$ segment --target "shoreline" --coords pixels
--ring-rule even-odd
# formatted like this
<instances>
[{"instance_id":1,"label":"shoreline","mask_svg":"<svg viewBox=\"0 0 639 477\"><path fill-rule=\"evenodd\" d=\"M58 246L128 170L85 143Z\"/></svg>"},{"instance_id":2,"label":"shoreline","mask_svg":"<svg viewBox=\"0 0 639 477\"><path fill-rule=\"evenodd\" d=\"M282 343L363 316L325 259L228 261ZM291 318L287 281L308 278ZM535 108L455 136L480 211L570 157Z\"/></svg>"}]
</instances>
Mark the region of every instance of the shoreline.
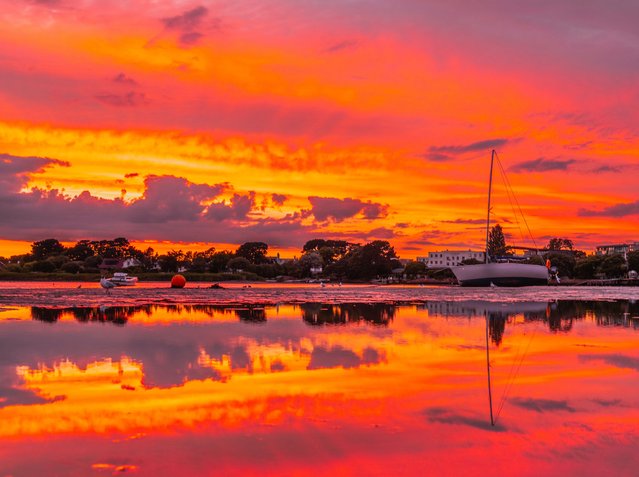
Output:
<instances>
[{"instance_id":1,"label":"shoreline","mask_svg":"<svg viewBox=\"0 0 639 477\"><path fill-rule=\"evenodd\" d=\"M333 284L338 283L329 279L292 279L284 280L268 279L251 274L239 273L191 273L185 272L180 274L184 276L188 283L250 283L291 284L306 284L310 285L322 283ZM97 274L34 273L24 274L5 273L0 273L0 288L2 283L29 282L33 283L56 282L98 283L103 275ZM599 287L603 286L622 287L639 287L639 279L620 278L616 279L571 279L563 278L560 283L550 283L545 286L540 284L539 288L550 287ZM386 282L378 280L364 281L358 281L340 280L339 283L352 285L402 286L423 286L458 287L457 283L447 280L418 279ZM177 273L155 273L153 274L136 274L140 283L165 282L170 283L171 279Z\"/></svg>"}]
</instances>

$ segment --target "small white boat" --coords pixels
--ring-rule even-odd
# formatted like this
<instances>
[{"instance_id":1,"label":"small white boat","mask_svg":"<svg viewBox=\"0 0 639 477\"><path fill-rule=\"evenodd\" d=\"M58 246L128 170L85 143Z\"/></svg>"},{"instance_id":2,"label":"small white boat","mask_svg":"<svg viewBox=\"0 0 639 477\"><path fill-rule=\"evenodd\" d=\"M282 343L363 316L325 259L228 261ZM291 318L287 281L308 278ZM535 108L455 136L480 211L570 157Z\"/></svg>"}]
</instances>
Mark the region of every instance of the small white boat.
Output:
<instances>
[{"instance_id":1,"label":"small white boat","mask_svg":"<svg viewBox=\"0 0 639 477\"><path fill-rule=\"evenodd\" d=\"M117 286L132 286L137 284L139 278L130 276L126 273L120 272L114 272L113 277L106 279L111 283Z\"/></svg>"}]
</instances>

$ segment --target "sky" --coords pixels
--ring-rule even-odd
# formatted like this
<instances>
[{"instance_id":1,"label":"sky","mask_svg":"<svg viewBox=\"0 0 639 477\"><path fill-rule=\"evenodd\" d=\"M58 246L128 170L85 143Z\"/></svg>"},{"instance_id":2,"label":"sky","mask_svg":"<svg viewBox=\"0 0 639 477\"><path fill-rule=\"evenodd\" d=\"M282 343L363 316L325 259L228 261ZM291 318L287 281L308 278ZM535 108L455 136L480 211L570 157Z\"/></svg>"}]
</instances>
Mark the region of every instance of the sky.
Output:
<instances>
[{"instance_id":1,"label":"sky","mask_svg":"<svg viewBox=\"0 0 639 477\"><path fill-rule=\"evenodd\" d=\"M263 241L285 256L299 255L303 243L316 237L362 242L388 239L402 258L410 258L438 250L483 249L490 154L496 148L502 168L496 167L491 222L503 225L510 244L544 246L552 236L571 238L578 249L593 250L596 245L639 240L639 4L633 0L542 0L538 2L435 0L287 0L194 1L0 0L0 256L27 252L31 242L53 237L65 242L125 236L134 243L162 249L234 249L245 241ZM516 196L506 194L501 168Z\"/></svg>"}]
</instances>

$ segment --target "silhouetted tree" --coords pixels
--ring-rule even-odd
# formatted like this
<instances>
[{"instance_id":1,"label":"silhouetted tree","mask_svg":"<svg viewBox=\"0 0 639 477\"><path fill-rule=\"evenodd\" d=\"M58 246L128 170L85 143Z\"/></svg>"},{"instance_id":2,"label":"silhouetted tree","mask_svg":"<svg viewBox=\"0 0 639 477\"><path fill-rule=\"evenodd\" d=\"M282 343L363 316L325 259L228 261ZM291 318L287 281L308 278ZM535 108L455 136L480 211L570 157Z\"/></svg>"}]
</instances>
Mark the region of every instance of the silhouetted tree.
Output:
<instances>
[{"instance_id":1,"label":"silhouetted tree","mask_svg":"<svg viewBox=\"0 0 639 477\"><path fill-rule=\"evenodd\" d=\"M627 256L628 270L632 270L637 271L639 272L639 251L631 251L633 252L628 252Z\"/></svg>"},{"instance_id":2,"label":"silhouetted tree","mask_svg":"<svg viewBox=\"0 0 639 477\"><path fill-rule=\"evenodd\" d=\"M505 237L501 226L497 224L490 229L487 247L487 252L490 257L498 257L506 255L509 251L510 247L506 245Z\"/></svg>"},{"instance_id":3,"label":"silhouetted tree","mask_svg":"<svg viewBox=\"0 0 639 477\"><path fill-rule=\"evenodd\" d=\"M327 265L343 258L346 254L352 244L342 240L334 240L314 239L309 241L303 246L302 253L318 252L322 258L323 263Z\"/></svg>"},{"instance_id":4,"label":"silhouetted tree","mask_svg":"<svg viewBox=\"0 0 639 477\"><path fill-rule=\"evenodd\" d=\"M214 253L211 257L209 261L209 271L216 273L222 272L226 270L228 262L233 258L233 253L228 251L220 251Z\"/></svg>"},{"instance_id":5,"label":"silhouetted tree","mask_svg":"<svg viewBox=\"0 0 639 477\"><path fill-rule=\"evenodd\" d=\"M363 246L351 246L345 257L328 267L327 272L353 279L369 279L379 276L388 276L391 272L393 268L393 264L392 260L397 258L393 247L386 241L377 240L366 244Z\"/></svg>"},{"instance_id":6,"label":"silhouetted tree","mask_svg":"<svg viewBox=\"0 0 639 477\"><path fill-rule=\"evenodd\" d=\"M56 266L52 261L48 260L41 260L33 263L32 267L32 271L37 272L39 272L50 273L55 271L57 267Z\"/></svg>"},{"instance_id":7,"label":"silhouetted tree","mask_svg":"<svg viewBox=\"0 0 639 477\"><path fill-rule=\"evenodd\" d=\"M423 262L417 261L411 261L405 266L404 273L409 276L413 276L422 275L426 273L426 266Z\"/></svg>"},{"instance_id":8,"label":"silhouetted tree","mask_svg":"<svg viewBox=\"0 0 639 477\"><path fill-rule=\"evenodd\" d=\"M605 256L605 257L600 267L601 272L608 278L616 278L621 277L625 274L626 270L626 263L623 255L619 254L613 254Z\"/></svg>"},{"instance_id":9,"label":"silhouetted tree","mask_svg":"<svg viewBox=\"0 0 639 477\"><path fill-rule=\"evenodd\" d=\"M572 240L564 238L551 238L546 248L551 251L566 250L573 250L573 244Z\"/></svg>"},{"instance_id":10,"label":"silhouetted tree","mask_svg":"<svg viewBox=\"0 0 639 477\"><path fill-rule=\"evenodd\" d=\"M243 244L236 250L235 255L238 257L243 257L251 263L255 264L268 263L268 258L267 260L266 254L268 250L268 244L261 242L247 242Z\"/></svg>"},{"instance_id":11,"label":"silhouetted tree","mask_svg":"<svg viewBox=\"0 0 639 477\"><path fill-rule=\"evenodd\" d=\"M84 261L95 253L93 249L89 240L79 240L74 246L67 249L66 253L70 260L75 261Z\"/></svg>"},{"instance_id":12,"label":"silhouetted tree","mask_svg":"<svg viewBox=\"0 0 639 477\"><path fill-rule=\"evenodd\" d=\"M42 260L54 255L58 255L63 253L65 251L65 247L56 239L51 238L32 243L31 248L34 261L35 260Z\"/></svg>"},{"instance_id":13,"label":"silhouetted tree","mask_svg":"<svg viewBox=\"0 0 639 477\"><path fill-rule=\"evenodd\" d=\"M591 255L578 260L577 261L574 268L574 276L578 278L587 279L594 278L599 271L605 257L598 255Z\"/></svg>"},{"instance_id":14,"label":"silhouetted tree","mask_svg":"<svg viewBox=\"0 0 639 477\"><path fill-rule=\"evenodd\" d=\"M158 256L158 262L160 269L164 272L177 272L179 268L183 262L184 258L184 253L180 250L176 251L172 250L165 254Z\"/></svg>"},{"instance_id":15,"label":"silhouetted tree","mask_svg":"<svg viewBox=\"0 0 639 477\"><path fill-rule=\"evenodd\" d=\"M227 266L228 269L234 271L248 271L251 266L251 262L244 257L235 257L228 261Z\"/></svg>"},{"instance_id":16,"label":"silhouetted tree","mask_svg":"<svg viewBox=\"0 0 639 477\"><path fill-rule=\"evenodd\" d=\"M323 267L324 262L319 252L313 251L304 254L299 260L299 264L301 275L306 277L311 275L311 268Z\"/></svg>"}]
</instances>

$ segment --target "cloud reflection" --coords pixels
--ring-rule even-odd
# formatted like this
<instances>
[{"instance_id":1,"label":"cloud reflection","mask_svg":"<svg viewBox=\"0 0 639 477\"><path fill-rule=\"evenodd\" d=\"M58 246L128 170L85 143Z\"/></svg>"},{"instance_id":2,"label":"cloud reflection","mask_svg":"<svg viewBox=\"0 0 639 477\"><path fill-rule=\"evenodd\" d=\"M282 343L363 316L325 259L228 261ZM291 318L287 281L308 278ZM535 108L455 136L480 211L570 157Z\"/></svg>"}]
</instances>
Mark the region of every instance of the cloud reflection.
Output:
<instances>
[{"instance_id":1,"label":"cloud reflection","mask_svg":"<svg viewBox=\"0 0 639 477\"><path fill-rule=\"evenodd\" d=\"M431 408L423 410L423 413L429 422L436 423L467 426L486 431L497 432L505 432L507 429L499 423L496 423L493 427L490 423L490 421L483 417L459 414L452 410L444 408Z\"/></svg>"},{"instance_id":2,"label":"cloud reflection","mask_svg":"<svg viewBox=\"0 0 639 477\"><path fill-rule=\"evenodd\" d=\"M569 405L568 401L560 400L556 400L533 398L512 397L509 401L516 406L540 413L561 411L572 412L576 412L575 408Z\"/></svg>"}]
</instances>

